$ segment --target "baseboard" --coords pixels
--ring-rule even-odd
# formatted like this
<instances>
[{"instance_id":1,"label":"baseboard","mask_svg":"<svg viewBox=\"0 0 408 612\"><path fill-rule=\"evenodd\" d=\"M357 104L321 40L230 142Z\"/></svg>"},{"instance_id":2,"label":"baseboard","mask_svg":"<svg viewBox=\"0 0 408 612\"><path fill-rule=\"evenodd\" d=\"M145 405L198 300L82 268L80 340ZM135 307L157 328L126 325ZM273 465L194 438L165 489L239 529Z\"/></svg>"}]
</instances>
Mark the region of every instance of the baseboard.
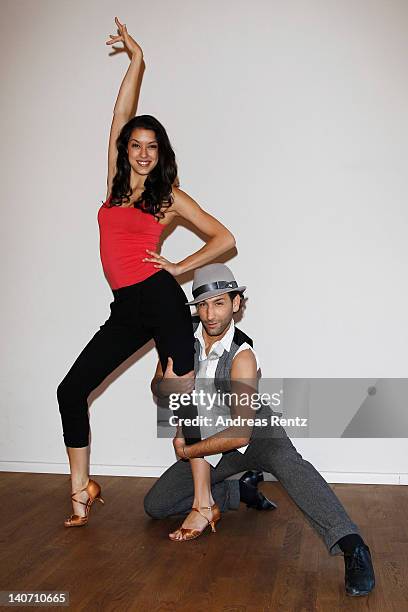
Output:
<instances>
[{"instance_id":1,"label":"baseboard","mask_svg":"<svg viewBox=\"0 0 408 612\"><path fill-rule=\"evenodd\" d=\"M381 473L359 472L341 472L323 471L319 473L328 483L377 484L408 485L408 474L404 473ZM170 466L151 466L117 465L91 464L91 474L96 475L122 476L139 477L158 477ZM40 473L69 474L69 468L67 463L28 462L16 462L0 461L0 472L17 472ZM269 474L265 474L265 480L270 481L277 480Z\"/></svg>"},{"instance_id":2,"label":"baseboard","mask_svg":"<svg viewBox=\"0 0 408 612\"><path fill-rule=\"evenodd\" d=\"M91 463L90 468L90 473L94 475L121 476L146 477L158 477L170 466L146 466L124 465L108 465ZM42 473L69 474L69 467L67 463L33 462L12 462L0 461L0 472L19 472Z\"/></svg>"}]
</instances>

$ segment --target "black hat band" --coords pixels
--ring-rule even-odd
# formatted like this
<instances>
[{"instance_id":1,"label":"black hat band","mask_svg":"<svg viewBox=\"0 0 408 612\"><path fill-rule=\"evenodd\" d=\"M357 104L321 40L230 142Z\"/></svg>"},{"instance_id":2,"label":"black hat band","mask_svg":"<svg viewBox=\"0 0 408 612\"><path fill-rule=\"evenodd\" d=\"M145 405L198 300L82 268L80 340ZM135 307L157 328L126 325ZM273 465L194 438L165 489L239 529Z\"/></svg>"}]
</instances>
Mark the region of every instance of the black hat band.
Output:
<instances>
[{"instance_id":1,"label":"black hat band","mask_svg":"<svg viewBox=\"0 0 408 612\"><path fill-rule=\"evenodd\" d=\"M239 284L235 281L217 281L212 283L206 284L199 287L192 291L194 299L195 299L201 294L220 289L224 289L237 288Z\"/></svg>"}]
</instances>

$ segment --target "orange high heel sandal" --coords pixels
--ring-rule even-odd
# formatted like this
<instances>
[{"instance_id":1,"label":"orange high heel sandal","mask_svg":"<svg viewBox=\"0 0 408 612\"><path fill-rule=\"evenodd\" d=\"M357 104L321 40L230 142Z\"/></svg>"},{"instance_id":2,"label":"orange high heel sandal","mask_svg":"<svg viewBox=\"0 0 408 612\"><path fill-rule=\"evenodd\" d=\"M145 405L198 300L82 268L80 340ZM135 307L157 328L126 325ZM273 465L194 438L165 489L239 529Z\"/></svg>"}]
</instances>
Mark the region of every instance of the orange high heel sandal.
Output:
<instances>
[{"instance_id":1,"label":"orange high heel sandal","mask_svg":"<svg viewBox=\"0 0 408 612\"><path fill-rule=\"evenodd\" d=\"M197 508L193 507L192 510L197 512L207 520L207 524L202 530L189 528L185 528L181 527L178 531L180 531L182 536L181 538L173 537L169 533L169 537L172 541L179 542L195 539L200 536L205 530L207 526L211 526L212 532L216 532L215 526L217 522L221 519L221 513L219 508L215 502L213 506L209 506L199 507L202 509L206 509L211 510L213 516L209 519Z\"/></svg>"},{"instance_id":2,"label":"orange high heel sandal","mask_svg":"<svg viewBox=\"0 0 408 612\"><path fill-rule=\"evenodd\" d=\"M90 511L91 507L95 500L96 500L104 504L104 501L101 496L101 488L99 484L92 479L88 479L88 483L84 488L79 491L75 492L70 496L72 500L85 506L85 516L80 516L73 513L69 518L64 521L64 527L79 527L87 524ZM87 502L83 502L74 498L74 496L83 491L86 491L89 496Z\"/></svg>"}]
</instances>

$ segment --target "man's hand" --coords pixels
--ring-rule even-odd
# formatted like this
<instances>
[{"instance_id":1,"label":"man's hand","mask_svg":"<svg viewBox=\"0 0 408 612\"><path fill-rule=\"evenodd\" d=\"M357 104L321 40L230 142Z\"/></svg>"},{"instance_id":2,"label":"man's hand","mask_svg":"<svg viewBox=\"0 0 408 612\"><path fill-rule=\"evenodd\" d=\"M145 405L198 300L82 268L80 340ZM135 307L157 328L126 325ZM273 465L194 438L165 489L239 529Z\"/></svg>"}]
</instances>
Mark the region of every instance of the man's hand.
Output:
<instances>
[{"instance_id":1,"label":"man's hand","mask_svg":"<svg viewBox=\"0 0 408 612\"><path fill-rule=\"evenodd\" d=\"M179 459L186 459L185 448L186 443L185 439L177 434L173 439L173 444L176 454Z\"/></svg>"},{"instance_id":2,"label":"man's hand","mask_svg":"<svg viewBox=\"0 0 408 612\"><path fill-rule=\"evenodd\" d=\"M195 376L193 371L179 377L173 370L173 361L171 357L168 358L166 369L161 380L158 385L158 390L161 396L168 396L173 393L181 394L184 393L191 393L195 385Z\"/></svg>"}]
</instances>

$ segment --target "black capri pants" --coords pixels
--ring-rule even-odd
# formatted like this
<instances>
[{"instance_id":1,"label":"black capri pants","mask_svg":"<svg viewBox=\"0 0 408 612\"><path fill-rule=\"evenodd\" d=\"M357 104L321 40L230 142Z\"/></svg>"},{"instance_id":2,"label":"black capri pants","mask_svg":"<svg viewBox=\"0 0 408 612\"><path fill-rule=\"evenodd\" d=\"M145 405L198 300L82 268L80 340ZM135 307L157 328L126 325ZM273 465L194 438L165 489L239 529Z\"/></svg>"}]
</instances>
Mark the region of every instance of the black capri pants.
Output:
<instances>
[{"instance_id":1,"label":"black capri pants","mask_svg":"<svg viewBox=\"0 0 408 612\"><path fill-rule=\"evenodd\" d=\"M91 339L79 355L57 389L57 396L62 423L64 441L66 446L79 448L89 446L89 436L88 396L118 366L150 340L154 339L164 373L168 358L172 356L174 373L182 375L194 369L194 338L191 314L184 291L173 276L165 270L161 269L145 280L132 285L113 290L114 299L110 306L111 314Z\"/></svg>"}]
</instances>

